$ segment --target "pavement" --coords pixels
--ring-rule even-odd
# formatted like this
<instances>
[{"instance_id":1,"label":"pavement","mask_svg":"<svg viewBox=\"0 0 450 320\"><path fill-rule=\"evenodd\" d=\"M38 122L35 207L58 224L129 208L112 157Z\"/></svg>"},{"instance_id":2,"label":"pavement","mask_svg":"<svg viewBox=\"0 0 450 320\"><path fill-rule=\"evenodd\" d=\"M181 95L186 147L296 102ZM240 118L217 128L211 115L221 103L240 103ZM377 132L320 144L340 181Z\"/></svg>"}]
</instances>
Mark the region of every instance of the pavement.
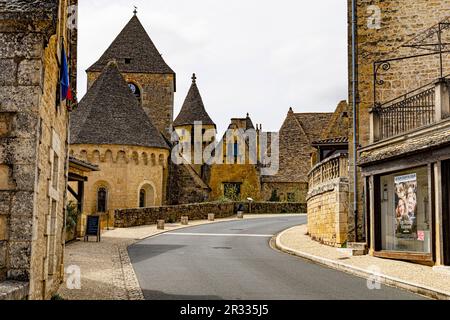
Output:
<instances>
[{"instance_id":1,"label":"pavement","mask_svg":"<svg viewBox=\"0 0 450 320\"><path fill-rule=\"evenodd\" d=\"M184 226L179 223L166 224L165 230L157 230L155 225L127 228L120 228L103 232L100 244L93 240L86 242L79 240L70 243L66 245L64 261L66 270L66 282L62 284L58 292L61 297L68 300L140 300L144 298L133 268L130 262L127 250L128 246L146 238L188 227L231 221L237 221L236 217L235 218L218 219L214 222L204 221L190 221L188 226ZM246 215L245 220L287 216L293 215ZM73 278L74 270L80 270L80 285Z\"/></svg>"},{"instance_id":2,"label":"pavement","mask_svg":"<svg viewBox=\"0 0 450 320\"><path fill-rule=\"evenodd\" d=\"M378 258L367 255L363 256L349 256L335 248L324 245L312 240L307 234L307 226L303 224L291 228L277 235L275 243L277 248L285 252L305 259L318 264L353 275L372 280L374 284L379 283L407 290L434 299L450 300L450 274L449 269L443 268L436 268L400 261Z\"/></svg>"},{"instance_id":3,"label":"pavement","mask_svg":"<svg viewBox=\"0 0 450 320\"><path fill-rule=\"evenodd\" d=\"M306 216L277 216L269 218L236 220L213 224L208 224L170 232L138 242L129 247L129 255L145 300L222 300L310 300L314 299L333 300L419 300L424 297L406 291L382 285L378 286L362 278L325 267L297 257L272 249L269 244L274 235L293 226L306 223Z\"/></svg>"}]
</instances>

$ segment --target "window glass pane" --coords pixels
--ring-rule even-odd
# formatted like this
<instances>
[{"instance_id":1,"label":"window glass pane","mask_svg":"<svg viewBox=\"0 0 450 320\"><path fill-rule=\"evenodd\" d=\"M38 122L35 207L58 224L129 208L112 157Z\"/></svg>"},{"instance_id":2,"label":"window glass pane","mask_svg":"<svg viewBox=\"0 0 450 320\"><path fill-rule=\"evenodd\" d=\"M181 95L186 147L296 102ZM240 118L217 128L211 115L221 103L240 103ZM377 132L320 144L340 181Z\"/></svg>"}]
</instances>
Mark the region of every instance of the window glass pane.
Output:
<instances>
[{"instance_id":1,"label":"window glass pane","mask_svg":"<svg viewBox=\"0 0 450 320\"><path fill-rule=\"evenodd\" d=\"M413 252L422 253L431 253L431 220L429 210L428 187L428 172L427 167L422 167L380 177L380 186L382 237L382 250Z\"/></svg>"},{"instance_id":2,"label":"window glass pane","mask_svg":"<svg viewBox=\"0 0 450 320\"><path fill-rule=\"evenodd\" d=\"M106 212L106 206L107 192L105 188L100 188L98 191L98 212Z\"/></svg>"},{"instance_id":3,"label":"window glass pane","mask_svg":"<svg viewBox=\"0 0 450 320\"><path fill-rule=\"evenodd\" d=\"M144 189L141 189L140 192L139 205L142 209L143 208L146 206L146 200L145 202L146 198L145 200L146 196L146 193Z\"/></svg>"}]
</instances>

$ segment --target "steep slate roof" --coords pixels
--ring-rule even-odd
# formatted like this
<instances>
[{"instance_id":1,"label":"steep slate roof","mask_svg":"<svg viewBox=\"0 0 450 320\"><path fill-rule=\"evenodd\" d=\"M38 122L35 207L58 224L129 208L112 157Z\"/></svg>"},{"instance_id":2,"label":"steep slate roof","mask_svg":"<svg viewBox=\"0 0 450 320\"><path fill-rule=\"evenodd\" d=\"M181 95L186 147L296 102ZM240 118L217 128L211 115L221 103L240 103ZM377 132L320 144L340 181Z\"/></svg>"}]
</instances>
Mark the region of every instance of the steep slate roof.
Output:
<instances>
[{"instance_id":1,"label":"steep slate roof","mask_svg":"<svg viewBox=\"0 0 450 320\"><path fill-rule=\"evenodd\" d=\"M77 109L71 113L71 122L70 120L71 133L70 144L103 144L128 145L170 149L167 144L159 132L154 126L134 96L120 73L115 62L110 62L99 77L80 102Z\"/></svg>"},{"instance_id":2,"label":"steep slate roof","mask_svg":"<svg viewBox=\"0 0 450 320\"><path fill-rule=\"evenodd\" d=\"M334 138L347 137L348 141L350 121L348 106L347 102L343 99L338 105L327 126L323 130L321 137L321 140Z\"/></svg>"},{"instance_id":3,"label":"steep slate roof","mask_svg":"<svg viewBox=\"0 0 450 320\"><path fill-rule=\"evenodd\" d=\"M116 60L120 71L124 73L143 73L166 74L174 74L174 72L166 63L135 14L128 23L101 57L101 58L86 71L90 72L97 71L102 71L110 60ZM124 59L131 59L128 64Z\"/></svg>"},{"instance_id":4,"label":"steep slate roof","mask_svg":"<svg viewBox=\"0 0 450 320\"><path fill-rule=\"evenodd\" d=\"M212 125L216 126L215 124L206 111L198 88L196 82L196 78L195 73L192 78L192 84L186 98L184 102L181 110L174 122L172 126L193 125L197 121L201 121L203 125Z\"/></svg>"},{"instance_id":5,"label":"steep slate roof","mask_svg":"<svg viewBox=\"0 0 450 320\"><path fill-rule=\"evenodd\" d=\"M33 20L52 20L55 16L56 18L59 2L58 0L0 0L0 19L10 19Z\"/></svg>"},{"instance_id":6,"label":"steep slate roof","mask_svg":"<svg viewBox=\"0 0 450 320\"><path fill-rule=\"evenodd\" d=\"M325 127L327 127L334 113L296 113L294 114L303 130L311 143L316 140L320 139L323 131Z\"/></svg>"},{"instance_id":7,"label":"steep slate roof","mask_svg":"<svg viewBox=\"0 0 450 320\"><path fill-rule=\"evenodd\" d=\"M280 182L284 183L295 182L308 182L308 173L310 169L310 155L314 150L310 143L320 138L323 128L327 126L333 113L294 113L291 107L279 133L279 170L277 174L273 176L263 176L263 182Z\"/></svg>"}]
</instances>

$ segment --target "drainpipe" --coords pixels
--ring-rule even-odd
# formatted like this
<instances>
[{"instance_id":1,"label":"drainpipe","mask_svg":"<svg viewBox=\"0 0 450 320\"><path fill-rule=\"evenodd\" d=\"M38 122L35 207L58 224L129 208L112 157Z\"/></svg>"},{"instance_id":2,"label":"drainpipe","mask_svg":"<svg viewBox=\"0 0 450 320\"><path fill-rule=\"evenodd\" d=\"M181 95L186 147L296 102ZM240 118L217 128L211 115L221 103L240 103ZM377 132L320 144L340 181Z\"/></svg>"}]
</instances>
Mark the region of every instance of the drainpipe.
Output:
<instances>
[{"instance_id":1,"label":"drainpipe","mask_svg":"<svg viewBox=\"0 0 450 320\"><path fill-rule=\"evenodd\" d=\"M358 179L357 164L358 133L357 122L357 86L358 82L357 77L357 0L352 0L352 97L353 119L353 154L354 164L353 162L354 179L353 202L355 230L355 242L358 242L358 236L357 232L358 228L358 190L357 185Z\"/></svg>"}]
</instances>

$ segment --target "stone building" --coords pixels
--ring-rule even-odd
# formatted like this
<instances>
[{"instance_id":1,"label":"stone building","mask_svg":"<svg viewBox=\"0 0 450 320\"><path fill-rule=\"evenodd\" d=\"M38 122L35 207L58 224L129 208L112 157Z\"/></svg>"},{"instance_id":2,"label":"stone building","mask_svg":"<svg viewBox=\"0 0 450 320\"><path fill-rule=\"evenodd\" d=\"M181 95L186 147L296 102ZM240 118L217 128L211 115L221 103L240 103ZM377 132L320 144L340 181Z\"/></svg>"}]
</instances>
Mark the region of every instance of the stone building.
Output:
<instances>
[{"instance_id":1,"label":"stone building","mask_svg":"<svg viewBox=\"0 0 450 320\"><path fill-rule=\"evenodd\" d=\"M358 208L353 207L353 170L355 162L353 155L353 141L350 141L350 181L349 238L355 241L355 226L358 241L366 241L370 248L370 253L382 257L416 261L431 264L448 264L449 231L448 220L448 190L446 185L448 152L445 148L449 134L446 117L448 102L446 76L449 72L450 62L446 47L449 40L448 32L450 8L450 0L422 0L407 2L398 0L388 1L366 1L357 1L357 31L355 37L357 53L357 79L349 78L349 84L356 79L358 99L357 128L358 162L360 166L357 184ZM348 101L352 101L352 92L350 88ZM353 38L349 30L349 42ZM401 212L408 211L408 217ZM349 4L349 17L352 8Z\"/></svg>"},{"instance_id":2,"label":"stone building","mask_svg":"<svg viewBox=\"0 0 450 320\"><path fill-rule=\"evenodd\" d=\"M316 149L311 155L311 163L312 167L307 175L309 179L307 201L308 225L308 234L314 239L328 245L340 247L347 243L347 233L349 181L348 180L348 144L349 120L348 105L346 101L340 102L331 118L330 122L322 129L322 133L319 140L313 141L311 145Z\"/></svg>"},{"instance_id":3,"label":"stone building","mask_svg":"<svg viewBox=\"0 0 450 320\"><path fill-rule=\"evenodd\" d=\"M311 154L315 151L311 144L315 141L320 139L324 127L328 125L332 117L333 113L296 113L290 108L286 118L279 132L279 170L277 174L273 176L262 176L262 198L267 201L277 201L306 202L306 197L308 190L308 175L311 165Z\"/></svg>"},{"instance_id":4,"label":"stone building","mask_svg":"<svg viewBox=\"0 0 450 320\"><path fill-rule=\"evenodd\" d=\"M100 170L91 173L85 188L85 210L89 213L108 213L112 220L113 210L119 208L127 208L146 207L160 205L165 202L168 171L169 146L163 137L146 114L119 71L117 62L113 61L107 64L105 68L80 102L77 109L71 114L71 123L70 154L98 166Z\"/></svg>"},{"instance_id":5,"label":"stone building","mask_svg":"<svg viewBox=\"0 0 450 320\"><path fill-rule=\"evenodd\" d=\"M179 152L182 163L177 164L170 160L170 169L168 195L168 202L171 204L182 204L208 201L211 190L206 180L208 166L205 162L203 156L204 149L210 144L215 142L216 136L216 125L207 112L204 105L197 83L195 73L192 78L192 83L179 114L173 123L173 147L180 146ZM198 147L198 157L195 156L195 148ZM201 142L196 147L194 139ZM206 136L206 130L210 133Z\"/></svg>"},{"instance_id":6,"label":"stone building","mask_svg":"<svg viewBox=\"0 0 450 320\"><path fill-rule=\"evenodd\" d=\"M229 138L226 132L219 143L217 156L221 157L222 161L211 166L208 178L208 184L211 189L210 200L218 200L224 198L235 200L244 200L251 198L256 201L261 201L261 160L258 154L251 156L251 145L253 142L256 146L255 150L259 151L259 128L257 131L248 113L245 118L232 118L228 130Z\"/></svg>"},{"instance_id":7,"label":"stone building","mask_svg":"<svg viewBox=\"0 0 450 320\"><path fill-rule=\"evenodd\" d=\"M76 35L71 34L68 21L68 5L75 5L77 1L54 0L28 1L9 0L0 2L0 185L0 299L48 299L56 292L64 276L63 260L65 207L68 166L68 130L69 112L65 101L61 101L59 79L63 60L62 49L63 45L69 58L69 65L74 73L76 53L70 50L76 46ZM77 87L72 78L72 89Z\"/></svg>"},{"instance_id":8,"label":"stone building","mask_svg":"<svg viewBox=\"0 0 450 320\"><path fill-rule=\"evenodd\" d=\"M385 64L382 61L394 58L418 55L431 52L427 50L423 50L415 46L414 38L450 15L450 0L423 0L411 1L393 0L389 1L375 0L357 0L357 25L355 38L357 47L357 97L358 104L356 141L358 146L366 146L370 141L370 111L375 102L384 103L427 84L440 77L439 62L439 56L425 56L412 59L403 59ZM350 163L349 236L351 240L364 241L366 227L364 213L364 183L359 171L357 185L357 231L358 236L355 240L355 215L353 195L354 184L353 180L355 163L353 157L353 132L351 132L349 145ZM352 59L351 0L348 0L349 51L348 56L350 63ZM348 81L350 110L353 110L352 99L352 70L349 62L349 77ZM376 90L374 86L374 62L378 71ZM445 68L448 72L449 63L448 59L444 59ZM376 91L376 102L373 96Z\"/></svg>"},{"instance_id":9,"label":"stone building","mask_svg":"<svg viewBox=\"0 0 450 320\"><path fill-rule=\"evenodd\" d=\"M87 70L88 80L88 86L90 88L110 60L116 60L120 72L127 82L146 113L159 131L166 137L170 139L171 127L173 119L174 94L176 90L176 80L174 71L168 66L157 49L139 20L136 13L113 42L96 63L95 63Z\"/></svg>"}]
</instances>

